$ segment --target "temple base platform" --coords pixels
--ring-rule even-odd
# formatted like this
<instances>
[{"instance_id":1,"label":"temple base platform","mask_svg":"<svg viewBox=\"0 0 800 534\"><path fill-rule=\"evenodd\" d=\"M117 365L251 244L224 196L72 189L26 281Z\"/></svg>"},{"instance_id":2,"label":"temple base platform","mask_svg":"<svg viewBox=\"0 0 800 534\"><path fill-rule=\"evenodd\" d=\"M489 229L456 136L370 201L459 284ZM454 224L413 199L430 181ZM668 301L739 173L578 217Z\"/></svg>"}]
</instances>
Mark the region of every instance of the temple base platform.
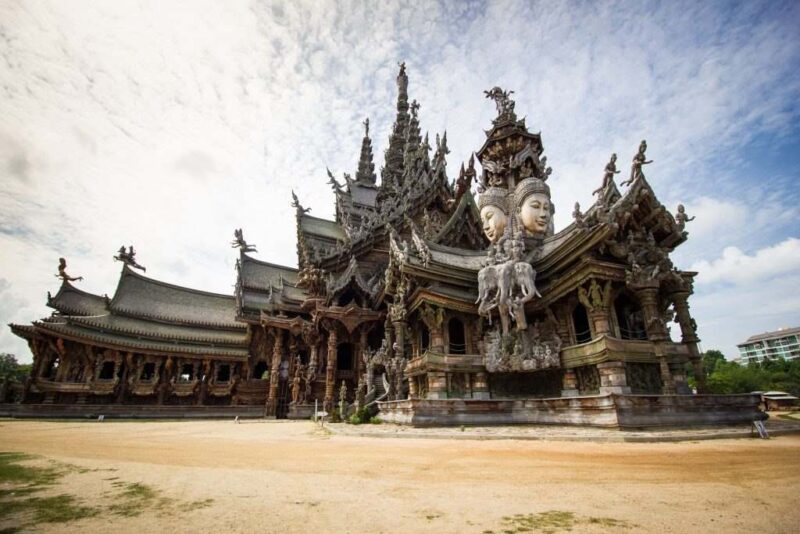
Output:
<instances>
[{"instance_id":1,"label":"temple base platform","mask_svg":"<svg viewBox=\"0 0 800 534\"><path fill-rule=\"evenodd\" d=\"M290 404L287 416L288 419L309 419L313 417L314 413L314 404Z\"/></svg>"},{"instance_id":2,"label":"temple base platform","mask_svg":"<svg viewBox=\"0 0 800 534\"><path fill-rule=\"evenodd\" d=\"M0 417L23 418L70 418L95 419L102 415L107 419L207 419L264 418L264 405L215 406L137 405L39 404L0 404Z\"/></svg>"},{"instance_id":3,"label":"temple base platform","mask_svg":"<svg viewBox=\"0 0 800 534\"><path fill-rule=\"evenodd\" d=\"M577 425L616 428L677 427L748 423L768 417L759 408L759 395L641 395L607 394L609 395L547 398L499 399L486 400L464 399L411 399L379 403L379 416L383 421L419 427L430 426L538 424Z\"/></svg>"}]
</instances>

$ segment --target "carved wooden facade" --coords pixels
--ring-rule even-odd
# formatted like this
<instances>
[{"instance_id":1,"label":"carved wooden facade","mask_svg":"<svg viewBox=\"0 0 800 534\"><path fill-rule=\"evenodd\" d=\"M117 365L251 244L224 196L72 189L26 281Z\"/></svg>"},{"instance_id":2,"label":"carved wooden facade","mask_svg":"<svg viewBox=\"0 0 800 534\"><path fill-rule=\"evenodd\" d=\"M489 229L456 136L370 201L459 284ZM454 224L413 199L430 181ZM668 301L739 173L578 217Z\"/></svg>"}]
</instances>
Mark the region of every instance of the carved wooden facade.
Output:
<instances>
[{"instance_id":1,"label":"carved wooden facade","mask_svg":"<svg viewBox=\"0 0 800 534\"><path fill-rule=\"evenodd\" d=\"M336 203L335 221L312 217L295 196L298 269L257 260L238 229L232 246L240 248L234 295L218 295L167 284L142 276L125 264L113 299L83 292L67 279L49 303L55 314L30 325L12 325L13 332L27 339L35 360L23 402L154 405L263 405L266 416L308 417L316 402L330 410L337 405L344 390L347 405L399 399L485 399L639 393L688 394L684 368L690 361L703 387L696 328L687 305L695 273L676 270L668 256L686 237L685 218L677 220L657 199L639 165L628 188L622 194L607 175L596 203L558 233L552 232L552 206L520 208L521 194L549 200L548 168L540 134L529 133L523 120L517 120L509 94L496 87L486 94L497 103L498 115L476 155L483 169L479 176L473 159L461 169L457 182L451 184L446 173L447 136L436 136L434 148L420 133L417 103L408 101L408 79L403 66L398 75L397 114L378 185L367 122L355 178L346 173L341 181L328 172ZM479 205L493 206L508 218L494 243L486 237ZM480 294L479 279L489 265L500 280ZM487 200L473 196L469 185L476 179ZM674 320L680 335L671 337L668 325ZM507 289L496 285L507 275Z\"/></svg>"}]
</instances>

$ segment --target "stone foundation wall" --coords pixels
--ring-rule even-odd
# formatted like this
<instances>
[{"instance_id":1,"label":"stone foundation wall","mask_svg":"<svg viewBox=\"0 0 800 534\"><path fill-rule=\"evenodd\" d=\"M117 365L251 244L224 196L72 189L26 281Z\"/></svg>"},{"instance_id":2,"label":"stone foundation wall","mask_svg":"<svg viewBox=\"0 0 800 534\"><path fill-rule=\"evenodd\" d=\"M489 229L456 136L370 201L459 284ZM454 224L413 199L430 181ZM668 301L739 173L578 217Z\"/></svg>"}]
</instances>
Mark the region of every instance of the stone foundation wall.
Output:
<instances>
[{"instance_id":1,"label":"stone foundation wall","mask_svg":"<svg viewBox=\"0 0 800 534\"><path fill-rule=\"evenodd\" d=\"M766 418L765 414L758 409L759 397L755 395L610 395L540 399L456 400L412 399L379 403L379 417L386 422L418 426L541 424L578 425L625 428L671 426L689 426L746 423Z\"/></svg>"},{"instance_id":2,"label":"stone foundation wall","mask_svg":"<svg viewBox=\"0 0 800 534\"><path fill-rule=\"evenodd\" d=\"M185 406L167 405L159 406L137 405L83 405L73 404L69 405L49 404L0 404L0 417L25 418L77 418L96 419L100 414L108 418L141 419L152 419L165 418L169 419L214 418L233 418L237 416L244 418L264 417L264 406Z\"/></svg>"}]
</instances>

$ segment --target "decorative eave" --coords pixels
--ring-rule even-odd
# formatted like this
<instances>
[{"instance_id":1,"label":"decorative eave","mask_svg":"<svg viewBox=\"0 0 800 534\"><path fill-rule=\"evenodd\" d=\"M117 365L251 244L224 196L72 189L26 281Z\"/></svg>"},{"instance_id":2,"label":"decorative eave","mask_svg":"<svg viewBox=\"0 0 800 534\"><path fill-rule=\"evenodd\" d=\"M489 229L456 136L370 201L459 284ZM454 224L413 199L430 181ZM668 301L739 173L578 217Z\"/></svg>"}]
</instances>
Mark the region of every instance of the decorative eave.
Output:
<instances>
[{"instance_id":1,"label":"decorative eave","mask_svg":"<svg viewBox=\"0 0 800 534\"><path fill-rule=\"evenodd\" d=\"M262 310L260 314L260 322L263 326L276 328L289 331L293 335L297 336L314 327L314 323L299 316L291 317L272 314Z\"/></svg>"},{"instance_id":2,"label":"decorative eave","mask_svg":"<svg viewBox=\"0 0 800 534\"><path fill-rule=\"evenodd\" d=\"M194 345L175 343L146 341L135 338L102 333L70 325L64 322L35 322L34 326L39 334L53 336L68 340L123 352L134 350L138 353L144 354L161 355L166 353L184 356L201 357L213 356L217 359L239 361L247 358L248 354L247 346L237 348L220 347L212 345Z\"/></svg>"},{"instance_id":3,"label":"decorative eave","mask_svg":"<svg viewBox=\"0 0 800 534\"><path fill-rule=\"evenodd\" d=\"M21 325L10 323L8 325L12 332L16 335L24 339L29 340L41 337L34 325Z\"/></svg>"},{"instance_id":4,"label":"decorative eave","mask_svg":"<svg viewBox=\"0 0 800 534\"><path fill-rule=\"evenodd\" d=\"M314 313L315 323L322 319L332 319L337 321L342 324L350 334L363 323L383 320L385 316L385 312L360 307L352 303L345 307L335 306L324 306L318 301Z\"/></svg>"},{"instance_id":5,"label":"decorative eave","mask_svg":"<svg viewBox=\"0 0 800 534\"><path fill-rule=\"evenodd\" d=\"M409 313L413 312L425 303L456 311L472 314L477 314L477 306L475 303L475 298L478 294L468 296L465 294L456 294L456 292L449 292L441 288L429 287L420 287L415 290L410 299L408 309Z\"/></svg>"}]
</instances>

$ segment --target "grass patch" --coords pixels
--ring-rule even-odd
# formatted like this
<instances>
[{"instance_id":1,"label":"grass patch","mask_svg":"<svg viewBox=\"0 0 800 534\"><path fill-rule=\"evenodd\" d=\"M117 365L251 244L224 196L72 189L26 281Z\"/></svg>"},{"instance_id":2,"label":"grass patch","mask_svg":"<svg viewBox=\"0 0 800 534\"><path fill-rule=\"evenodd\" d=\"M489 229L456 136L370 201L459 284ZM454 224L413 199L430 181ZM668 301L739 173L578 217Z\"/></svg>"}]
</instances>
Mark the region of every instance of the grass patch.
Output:
<instances>
[{"instance_id":1,"label":"grass patch","mask_svg":"<svg viewBox=\"0 0 800 534\"><path fill-rule=\"evenodd\" d=\"M503 517L501 521L502 526L498 531L490 530L483 531L484 534L514 534L528 532L541 532L547 534L555 534L556 532L571 531L577 526L590 524L611 528L631 528L635 526L627 521L604 517L590 517L586 518L578 516L572 512L552 510L533 514L519 514Z\"/></svg>"},{"instance_id":2,"label":"grass patch","mask_svg":"<svg viewBox=\"0 0 800 534\"><path fill-rule=\"evenodd\" d=\"M86 505L76 496L65 493L41 496L36 493L57 487L61 478L69 474L82 475L103 471L116 471L116 469L92 469L51 461L44 465L40 457L25 454L5 452L0 454L0 523L0 534L23 531L42 523L66 523L109 513L123 517L137 517L147 510L160 511L164 513L189 512L211 506L213 499L184 502L162 496L159 490L142 483L121 481L117 476L107 477L102 480L111 482L112 490L104 494L101 501ZM38 460L38 465L29 465Z\"/></svg>"},{"instance_id":3,"label":"grass patch","mask_svg":"<svg viewBox=\"0 0 800 534\"><path fill-rule=\"evenodd\" d=\"M179 505L178 509L183 512L188 512L209 507L214 501L214 499L210 498L209 499L193 501Z\"/></svg>"},{"instance_id":4,"label":"grass patch","mask_svg":"<svg viewBox=\"0 0 800 534\"><path fill-rule=\"evenodd\" d=\"M27 487L40 489L53 484L59 479L67 473L63 469L60 469L54 465L45 467L22 465L19 462L34 460L34 456L18 453L12 453L4 452L0 454L0 484L22 485Z\"/></svg>"},{"instance_id":5,"label":"grass patch","mask_svg":"<svg viewBox=\"0 0 800 534\"><path fill-rule=\"evenodd\" d=\"M159 495L158 491L144 484L138 483L131 483L120 481L112 482L112 486L123 489L114 498L116 502L108 507L109 511L116 515L126 517L134 517L140 515L147 509L154 506Z\"/></svg>"}]
</instances>

